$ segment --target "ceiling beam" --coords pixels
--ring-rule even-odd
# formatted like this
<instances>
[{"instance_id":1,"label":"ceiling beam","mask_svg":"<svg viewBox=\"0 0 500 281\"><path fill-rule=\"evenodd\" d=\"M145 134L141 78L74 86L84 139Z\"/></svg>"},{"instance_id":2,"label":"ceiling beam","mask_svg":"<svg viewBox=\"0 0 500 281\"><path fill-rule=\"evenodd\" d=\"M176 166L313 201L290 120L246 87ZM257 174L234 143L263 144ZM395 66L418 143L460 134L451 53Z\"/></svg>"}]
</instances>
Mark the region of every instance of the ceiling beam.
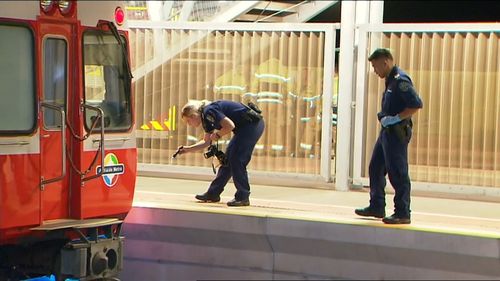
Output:
<instances>
[{"instance_id":1,"label":"ceiling beam","mask_svg":"<svg viewBox=\"0 0 500 281\"><path fill-rule=\"evenodd\" d=\"M312 1L307 3L306 3L299 6L295 9L298 9L297 13L283 17L282 21L285 22L291 22L289 23L296 22L294 23L306 22L326 9L340 1Z\"/></svg>"},{"instance_id":2,"label":"ceiling beam","mask_svg":"<svg viewBox=\"0 0 500 281\"><path fill-rule=\"evenodd\" d=\"M235 19L236 20L248 22L254 22L260 17L258 16L259 15L250 14L244 14ZM282 22L282 17L276 16L267 19L263 21L258 21L261 22ZM259 18L262 18L262 15L261 17Z\"/></svg>"},{"instance_id":3,"label":"ceiling beam","mask_svg":"<svg viewBox=\"0 0 500 281\"><path fill-rule=\"evenodd\" d=\"M245 14L252 9L255 5L259 4L260 1L237 1L237 3L226 10L221 12L220 14L210 20L212 22L230 22L237 18L241 15Z\"/></svg>"},{"instance_id":4,"label":"ceiling beam","mask_svg":"<svg viewBox=\"0 0 500 281\"><path fill-rule=\"evenodd\" d=\"M266 1L258 1L261 2L252 9L269 11L272 12L276 12L280 11L285 10L294 5L294 4L280 2ZM287 10L290 12L296 12L296 8L291 8L293 9Z\"/></svg>"},{"instance_id":5,"label":"ceiling beam","mask_svg":"<svg viewBox=\"0 0 500 281\"><path fill-rule=\"evenodd\" d=\"M179 19L179 21L188 21L189 18L191 14L195 4L195 1L182 1L183 4L182 7Z\"/></svg>"}]
</instances>

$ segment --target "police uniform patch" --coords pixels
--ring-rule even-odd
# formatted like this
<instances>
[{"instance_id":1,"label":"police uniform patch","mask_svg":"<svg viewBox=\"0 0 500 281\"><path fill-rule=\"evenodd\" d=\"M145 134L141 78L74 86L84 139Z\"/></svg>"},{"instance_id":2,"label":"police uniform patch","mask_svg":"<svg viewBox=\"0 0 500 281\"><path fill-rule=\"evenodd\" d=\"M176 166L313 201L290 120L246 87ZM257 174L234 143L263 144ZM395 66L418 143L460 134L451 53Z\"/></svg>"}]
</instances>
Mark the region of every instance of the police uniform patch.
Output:
<instances>
[{"instance_id":1,"label":"police uniform patch","mask_svg":"<svg viewBox=\"0 0 500 281\"><path fill-rule=\"evenodd\" d=\"M404 92L408 91L410 89L411 85L411 84L405 81L403 81L399 83L399 89Z\"/></svg>"},{"instance_id":2,"label":"police uniform patch","mask_svg":"<svg viewBox=\"0 0 500 281\"><path fill-rule=\"evenodd\" d=\"M215 117L213 115L209 114L207 114L206 118L209 122L214 123L215 121Z\"/></svg>"}]
</instances>

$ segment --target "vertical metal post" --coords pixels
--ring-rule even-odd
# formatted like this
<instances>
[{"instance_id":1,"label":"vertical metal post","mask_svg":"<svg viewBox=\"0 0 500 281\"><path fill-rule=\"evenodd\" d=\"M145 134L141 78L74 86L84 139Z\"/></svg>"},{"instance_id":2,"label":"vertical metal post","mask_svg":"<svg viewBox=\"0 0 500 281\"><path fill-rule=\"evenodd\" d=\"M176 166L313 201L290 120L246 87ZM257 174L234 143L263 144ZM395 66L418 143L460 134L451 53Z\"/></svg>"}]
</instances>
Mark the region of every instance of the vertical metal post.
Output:
<instances>
[{"instance_id":1,"label":"vertical metal post","mask_svg":"<svg viewBox=\"0 0 500 281\"><path fill-rule=\"evenodd\" d=\"M383 23L383 14L384 4L383 6L384 1L371 1L370 3L369 14L369 23L373 25L374 24L378 25ZM369 42L371 50L369 51L373 51L376 48L380 47L380 33L375 34L377 35L371 34L370 38L370 42Z\"/></svg>"},{"instance_id":2,"label":"vertical metal post","mask_svg":"<svg viewBox=\"0 0 500 281\"><path fill-rule=\"evenodd\" d=\"M353 142L354 146L353 150L352 169L353 187L362 187L363 183L358 180L361 176L362 170L364 138L365 118L365 105L367 82L367 74L369 69L367 69L367 33L366 29L367 25L366 24L359 27L359 36L360 36L357 48L357 64L355 93L356 99L355 117L354 126L354 133Z\"/></svg>"},{"instance_id":3,"label":"vertical metal post","mask_svg":"<svg viewBox=\"0 0 500 281\"><path fill-rule=\"evenodd\" d=\"M149 20L153 21L157 21L164 20L165 18L164 14L163 16L163 11L161 7L163 6L162 2L160 1L147 1L146 6L147 4L147 11L149 16Z\"/></svg>"},{"instance_id":4,"label":"vertical metal post","mask_svg":"<svg viewBox=\"0 0 500 281\"><path fill-rule=\"evenodd\" d=\"M352 185L360 187L364 184L360 180L362 176L364 150L365 107L367 83L367 74L370 70L367 60L368 53L375 48L379 47L380 41L380 35L371 33L367 32L368 24L378 24L383 22L383 1L369 1L369 12L367 16L367 22L362 23L357 30L357 42L356 47L357 53L356 58L356 83L355 96L356 104L354 126L354 136L353 143L354 143L352 164L352 176L353 180ZM371 153L371 151L367 151L364 153Z\"/></svg>"},{"instance_id":5,"label":"vertical metal post","mask_svg":"<svg viewBox=\"0 0 500 281\"><path fill-rule=\"evenodd\" d=\"M336 171L335 186L336 190L347 191L350 183L349 179L351 158L351 146L352 138L351 136L352 112L351 108L353 99L353 77L354 47L355 11L356 1L343 1L341 9L341 27L339 65L339 88L338 103L337 140L336 155L337 159L336 164Z\"/></svg>"},{"instance_id":6,"label":"vertical metal post","mask_svg":"<svg viewBox=\"0 0 500 281\"><path fill-rule=\"evenodd\" d=\"M355 50L357 50L357 48L359 40L359 31L357 27L360 25L365 24L369 22L370 8L371 4L370 1L362 0L364 1L354 1L356 2L355 15L355 25L354 42Z\"/></svg>"},{"instance_id":7,"label":"vertical metal post","mask_svg":"<svg viewBox=\"0 0 500 281\"><path fill-rule=\"evenodd\" d=\"M321 147L321 169L320 173L326 182L331 182L331 171L332 123L332 102L333 84L332 82L334 78L335 50L336 28L332 25L326 33L325 31L325 43L323 80L324 80L323 86L322 115L322 124Z\"/></svg>"},{"instance_id":8,"label":"vertical metal post","mask_svg":"<svg viewBox=\"0 0 500 281\"><path fill-rule=\"evenodd\" d=\"M376 1L369 1L370 5L369 10L369 23L375 24L379 24L383 23L384 3L384 1L380 1L378 0Z\"/></svg>"}]
</instances>

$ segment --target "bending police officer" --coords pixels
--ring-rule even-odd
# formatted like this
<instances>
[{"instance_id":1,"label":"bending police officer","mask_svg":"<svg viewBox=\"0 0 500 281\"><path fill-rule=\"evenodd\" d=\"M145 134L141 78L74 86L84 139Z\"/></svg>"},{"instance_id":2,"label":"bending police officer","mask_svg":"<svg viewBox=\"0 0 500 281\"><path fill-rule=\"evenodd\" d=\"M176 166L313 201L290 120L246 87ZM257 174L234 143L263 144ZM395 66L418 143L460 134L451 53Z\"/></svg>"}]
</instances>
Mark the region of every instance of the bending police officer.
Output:
<instances>
[{"instance_id":1,"label":"bending police officer","mask_svg":"<svg viewBox=\"0 0 500 281\"><path fill-rule=\"evenodd\" d=\"M385 90L383 94L381 110L377 115L382 128L373 150L369 167L370 189L370 201L368 207L355 210L356 215L383 218L383 222L389 224L411 224L410 196L411 186L408 171L408 146L412 133L412 125L411 116L417 112L423 105L413 86L411 79L406 73L395 65L391 52L387 49L379 48L372 53L368 59L371 63L376 74L381 78L385 78ZM386 173L395 190L394 201L394 214L385 218L385 199Z\"/></svg>"},{"instance_id":2,"label":"bending police officer","mask_svg":"<svg viewBox=\"0 0 500 281\"><path fill-rule=\"evenodd\" d=\"M187 146L180 146L177 152L180 154L200 150L208 147L211 143L219 140L220 138L233 132L234 134L229 143L226 150L226 159L227 165L220 166L215 179L211 183L207 191L194 197L202 202L220 202L220 195L228 181L232 177L237 190L232 200L226 203L229 206L249 206L250 187L246 168L251 159L252 153L257 142L262 135L265 127L264 121L257 108L251 108L241 103L224 100L210 102L206 100L200 101L191 100L181 109L181 117L189 126L196 127L202 126L205 132L203 139L193 145Z\"/></svg>"}]
</instances>

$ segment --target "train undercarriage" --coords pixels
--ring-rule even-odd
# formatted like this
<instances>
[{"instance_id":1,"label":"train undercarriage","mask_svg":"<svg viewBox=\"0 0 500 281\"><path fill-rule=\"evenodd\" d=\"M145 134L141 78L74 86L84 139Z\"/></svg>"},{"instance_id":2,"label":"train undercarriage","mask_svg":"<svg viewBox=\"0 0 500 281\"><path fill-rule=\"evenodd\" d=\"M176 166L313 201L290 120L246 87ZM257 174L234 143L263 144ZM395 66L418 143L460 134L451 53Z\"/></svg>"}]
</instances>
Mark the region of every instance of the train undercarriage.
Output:
<instances>
[{"instance_id":1,"label":"train undercarriage","mask_svg":"<svg viewBox=\"0 0 500 281\"><path fill-rule=\"evenodd\" d=\"M89 219L87 220L57 220L32 229L36 232L43 232L44 237L41 241L33 242L28 241L10 245L4 245L0 247L0 281L15 280L24 280L37 277L54 275L57 281L69 279L74 280L118 280L117 275L121 271L123 263L123 241L124 237L120 235L122 221L117 219ZM67 238L69 234L75 237L74 239Z\"/></svg>"}]
</instances>

